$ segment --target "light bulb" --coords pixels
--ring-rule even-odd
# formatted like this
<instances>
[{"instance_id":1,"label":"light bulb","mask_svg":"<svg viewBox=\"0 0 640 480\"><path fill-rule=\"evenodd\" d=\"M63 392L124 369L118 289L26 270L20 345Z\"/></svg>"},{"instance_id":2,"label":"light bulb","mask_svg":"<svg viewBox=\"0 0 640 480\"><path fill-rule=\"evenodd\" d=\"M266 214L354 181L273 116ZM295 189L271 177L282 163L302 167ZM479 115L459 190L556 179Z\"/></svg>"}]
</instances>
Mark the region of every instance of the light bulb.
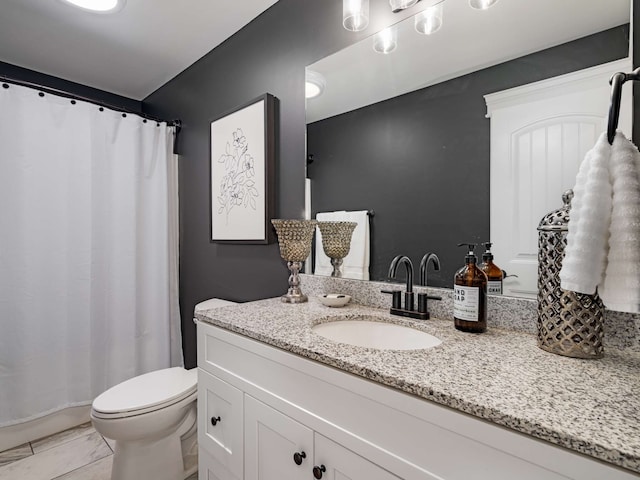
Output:
<instances>
[{"instance_id":1,"label":"light bulb","mask_svg":"<svg viewBox=\"0 0 640 480\"><path fill-rule=\"evenodd\" d=\"M305 90L305 98L309 99L317 97L323 93L326 82L324 77L320 73L307 69L306 73Z\"/></svg>"},{"instance_id":2,"label":"light bulb","mask_svg":"<svg viewBox=\"0 0 640 480\"><path fill-rule=\"evenodd\" d=\"M415 15L415 30L419 33L429 35L438 31L443 26L443 12L442 3L430 7Z\"/></svg>"},{"instance_id":3,"label":"light bulb","mask_svg":"<svg viewBox=\"0 0 640 480\"><path fill-rule=\"evenodd\" d=\"M389 27L377 33L374 37L374 41L373 48L377 53L388 54L392 52L396 49L397 45L397 30L393 27Z\"/></svg>"},{"instance_id":4,"label":"light bulb","mask_svg":"<svg viewBox=\"0 0 640 480\"><path fill-rule=\"evenodd\" d=\"M390 5L394 14L400 11L408 8L416 4L419 0L389 0Z\"/></svg>"},{"instance_id":5,"label":"light bulb","mask_svg":"<svg viewBox=\"0 0 640 480\"><path fill-rule=\"evenodd\" d=\"M368 26L369 18L369 0L343 0L343 25L345 29L356 32L363 30Z\"/></svg>"},{"instance_id":6,"label":"light bulb","mask_svg":"<svg viewBox=\"0 0 640 480\"><path fill-rule=\"evenodd\" d=\"M121 9L124 3L124 0L63 0L66 2L83 9L99 13L108 13Z\"/></svg>"},{"instance_id":7,"label":"light bulb","mask_svg":"<svg viewBox=\"0 0 640 480\"><path fill-rule=\"evenodd\" d=\"M480 10L485 10L489 8L496 3L497 3L498 0L469 0L469 4L472 8Z\"/></svg>"}]
</instances>

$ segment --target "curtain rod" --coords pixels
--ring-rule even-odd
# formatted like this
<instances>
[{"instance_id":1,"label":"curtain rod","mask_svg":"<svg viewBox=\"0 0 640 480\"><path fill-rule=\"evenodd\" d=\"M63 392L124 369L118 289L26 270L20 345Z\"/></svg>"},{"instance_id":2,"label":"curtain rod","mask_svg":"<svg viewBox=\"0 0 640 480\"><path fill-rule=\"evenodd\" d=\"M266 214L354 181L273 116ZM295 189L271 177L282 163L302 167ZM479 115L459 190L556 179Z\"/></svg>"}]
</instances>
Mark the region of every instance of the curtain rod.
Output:
<instances>
[{"instance_id":1,"label":"curtain rod","mask_svg":"<svg viewBox=\"0 0 640 480\"><path fill-rule=\"evenodd\" d=\"M176 127L176 135L180 131L182 124L180 120L167 121L124 107L112 105L108 103L93 99L54 88L26 81L16 79L2 75L0 75L0 81L39 90L43 92L60 96L71 99L83 101L116 111L136 115L145 119L157 122L166 122L168 126L172 126Z\"/></svg>"}]
</instances>

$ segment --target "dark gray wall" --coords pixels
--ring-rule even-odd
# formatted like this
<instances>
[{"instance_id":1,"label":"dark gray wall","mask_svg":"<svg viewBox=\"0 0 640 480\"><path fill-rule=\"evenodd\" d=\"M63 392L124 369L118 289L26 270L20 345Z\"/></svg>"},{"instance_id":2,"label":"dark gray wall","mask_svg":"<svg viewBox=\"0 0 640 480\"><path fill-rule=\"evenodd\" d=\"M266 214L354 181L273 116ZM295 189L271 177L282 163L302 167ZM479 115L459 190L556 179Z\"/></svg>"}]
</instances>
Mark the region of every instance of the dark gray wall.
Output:
<instances>
[{"instance_id":1,"label":"dark gray wall","mask_svg":"<svg viewBox=\"0 0 640 480\"><path fill-rule=\"evenodd\" d=\"M144 100L145 111L162 118L180 118L184 123L178 147L180 154L180 269L180 291L185 359L186 366L195 366L195 328L192 322L193 308L197 302L213 297L244 301L277 296L286 292L288 272L280 257L277 244L257 246L213 244L209 242L209 120L268 91L279 99L279 125L276 182L276 216L282 218L302 218L304 209L305 149L305 115L304 86L305 66L367 36L391 18L387 0L373 0L371 6L372 25L365 33L355 34L342 29L342 0L281 0L247 26L174 79Z\"/></svg>"},{"instance_id":2,"label":"dark gray wall","mask_svg":"<svg viewBox=\"0 0 640 480\"><path fill-rule=\"evenodd\" d=\"M315 159L307 170L312 182L313 214L324 211L373 209L370 271L372 279L386 280L391 259L398 254L407 254L416 264L427 251L435 251L441 259L441 271L429 273L429 285L451 288L454 272L464 264L464 250L455 246L461 242L482 242L490 240L489 216L490 121L486 117L484 95L627 57L629 45L629 26L625 25L556 47L523 57L395 98L308 125L307 132L308 153ZM478 255L484 250L478 246Z\"/></svg>"},{"instance_id":3,"label":"dark gray wall","mask_svg":"<svg viewBox=\"0 0 640 480\"><path fill-rule=\"evenodd\" d=\"M64 91L113 106L131 110L135 112L142 112L142 102L77 83L69 81L56 77L3 62L0 62L0 76L4 76L23 81L29 82Z\"/></svg>"}]
</instances>

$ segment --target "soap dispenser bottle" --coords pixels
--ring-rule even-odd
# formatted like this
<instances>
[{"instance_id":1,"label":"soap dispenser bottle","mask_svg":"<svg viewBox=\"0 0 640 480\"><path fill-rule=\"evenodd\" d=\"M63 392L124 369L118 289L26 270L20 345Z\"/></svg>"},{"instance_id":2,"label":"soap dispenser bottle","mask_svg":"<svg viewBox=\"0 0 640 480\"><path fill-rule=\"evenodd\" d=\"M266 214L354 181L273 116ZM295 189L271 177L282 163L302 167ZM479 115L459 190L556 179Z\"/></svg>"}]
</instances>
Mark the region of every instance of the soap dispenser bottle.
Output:
<instances>
[{"instance_id":1,"label":"soap dispenser bottle","mask_svg":"<svg viewBox=\"0 0 640 480\"><path fill-rule=\"evenodd\" d=\"M487 276L477 265L477 258L474 252L476 244L470 243L462 243L457 246L468 246L469 250L465 258L465 265L456 272L454 278L454 325L456 329L466 332L479 333L486 331L487 325L487 303L486 299L487 291Z\"/></svg>"},{"instance_id":2,"label":"soap dispenser bottle","mask_svg":"<svg viewBox=\"0 0 640 480\"><path fill-rule=\"evenodd\" d=\"M481 243L486 249L482 256L483 261L479 268L487 275L487 294L492 295L502 295L503 291L503 270L493 263L494 256L490 250L492 246L491 242Z\"/></svg>"}]
</instances>

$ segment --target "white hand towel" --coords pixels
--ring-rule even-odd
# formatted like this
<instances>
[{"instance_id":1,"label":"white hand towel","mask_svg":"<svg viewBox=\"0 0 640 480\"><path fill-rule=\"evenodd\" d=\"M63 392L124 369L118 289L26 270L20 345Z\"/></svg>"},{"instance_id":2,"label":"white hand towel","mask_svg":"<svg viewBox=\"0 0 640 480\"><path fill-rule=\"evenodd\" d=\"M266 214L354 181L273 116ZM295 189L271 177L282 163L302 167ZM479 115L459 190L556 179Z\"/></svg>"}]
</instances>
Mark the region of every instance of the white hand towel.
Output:
<instances>
[{"instance_id":1,"label":"white hand towel","mask_svg":"<svg viewBox=\"0 0 640 480\"><path fill-rule=\"evenodd\" d=\"M560 275L562 289L593 295L602 279L606 265L607 245L611 212L611 185L609 179L609 161L611 149L605 132L598 139L595 145L586 155L577 175L571 207L568 227L567 246Z\"/></svg>"},{"instance_id":2,"label":"white hand towel","mask_svg":"<svg viewBox=\"0 0 640 480\"><path fill-rule=\"evenodd\" d=\"M603 282L598 289L599 294L607 308L612 310L636 313L640 311L640 152L623 134L617 133L614 140L610 161L610 176L612 184L613 196L610 227L609 246L606 269Z\"/></svg>"},{"instance_id":3,"label":"white hand towel","mask_svg":"<svg viewBox=\"0 0 640 480\"><path fill-rule=\"evenodd\" d=\"M597 287L604 304L608 309L636 313L640 311L640 155L637 148L618 131L612 146L608 144L605 133L601 136L586 157L577 176L569 222L568 243L560 275L562 288L582 293L593 294Z\"/></svg>"},{"instance_id":4,"label":"white hand towel","mask_svg":"<svg viewBox=\"0 0 640 480\"><path fill-rule=\"evenodd\" d=\"M317 221L344 221L355 222L358 224L354 230L352 237L350 251L346 258L345 256L341 269L343 278L348 278L364 280L369 280L370 246L369 219L368 211L338 211L334 212L323 212L316 215ZM315 252L316 256L315 269L315 274L329 276L333 270L329 259L324 253L322 245L322 238L318 227L316 230L316 239Z\"/></svg>"}]
</instances>

